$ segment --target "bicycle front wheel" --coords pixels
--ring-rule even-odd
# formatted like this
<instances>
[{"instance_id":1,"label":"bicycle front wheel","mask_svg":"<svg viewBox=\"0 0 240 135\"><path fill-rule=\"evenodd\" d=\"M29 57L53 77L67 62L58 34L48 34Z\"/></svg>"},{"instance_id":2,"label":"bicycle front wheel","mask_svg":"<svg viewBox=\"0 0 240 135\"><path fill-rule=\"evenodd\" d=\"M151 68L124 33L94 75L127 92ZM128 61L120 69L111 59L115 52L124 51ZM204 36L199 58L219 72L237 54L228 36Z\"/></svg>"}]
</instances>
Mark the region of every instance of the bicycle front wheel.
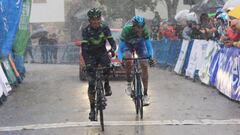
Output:
<instances>
[{"instance_id":1,"label":"bicycle front wheel","mask_svg":"<svg viewBox=\"0 0 240 135\"><path fill-rule=\"evenodd\" d=\"M103 132L104 130L104 121L103 110L100 106L100 111L99 109L100 115L100 124Z\"/></svg>"},{"instance_id":2,"label":"bicycle front wheel","mask_svg":"<svg viewBox=\"0 0 240 135\"><path fill-rule=\"evenodd\" d=\"M139 75L137 75L137 96L138 104L138 108L140 112L140 118L143 119L143 101L142 96L143 98L142 93L142 87L143 89L142 84L141 76Z\"/></svg>"},{"instance_id":3,"label":"bicycle front wheel","mask_svg":"<svg viewBox=\"0 0 240 135\"><path fill-rule=\"evenodd\" d=\"M133 80L134 92L134 100L136 113L138 116L139 110L139 104L138 97L137 94L138 96L137 91L137 83L138 79L137 81L137 75L135 75Z\"/></svg>"}]
</instances>

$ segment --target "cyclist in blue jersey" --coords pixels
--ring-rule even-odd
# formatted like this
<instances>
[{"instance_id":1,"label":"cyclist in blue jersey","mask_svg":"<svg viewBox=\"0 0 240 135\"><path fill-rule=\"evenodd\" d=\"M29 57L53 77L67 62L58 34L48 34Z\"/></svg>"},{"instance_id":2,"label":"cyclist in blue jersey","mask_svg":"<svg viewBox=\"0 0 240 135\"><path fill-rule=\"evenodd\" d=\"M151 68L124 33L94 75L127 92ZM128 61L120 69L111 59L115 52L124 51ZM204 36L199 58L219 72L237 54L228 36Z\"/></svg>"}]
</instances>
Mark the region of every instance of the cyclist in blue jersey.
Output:
<instances>
[{"instance_id":1,"label":"cyclist in blue jersey","mask_svg":"<svg viewBox=\"0 0 240 135\"><path fill-rule=\"evenodd\" d=\"M140 57L150 57L149 62L150 66L154 63L152 59L153 57L153 52L152 45L150 39L149 32L146 25L145 24L145 19L141 16L135 16L131 19L130 23L128 23L123 27L120 40L118 51L118 59L121 60L124 58L132 58L132 52L135 51L139 58ZM145 105L145 106L150 104L148 94L148 62L143 60L140 64L141 64L142 74L142 78L144 89L143 105ZM126 93L131 96L132 90L131 82L132 80L131 72L132 66L132 61L126 61L126 65L127 81L127 86Z\"/></svg>"}]
</instances>

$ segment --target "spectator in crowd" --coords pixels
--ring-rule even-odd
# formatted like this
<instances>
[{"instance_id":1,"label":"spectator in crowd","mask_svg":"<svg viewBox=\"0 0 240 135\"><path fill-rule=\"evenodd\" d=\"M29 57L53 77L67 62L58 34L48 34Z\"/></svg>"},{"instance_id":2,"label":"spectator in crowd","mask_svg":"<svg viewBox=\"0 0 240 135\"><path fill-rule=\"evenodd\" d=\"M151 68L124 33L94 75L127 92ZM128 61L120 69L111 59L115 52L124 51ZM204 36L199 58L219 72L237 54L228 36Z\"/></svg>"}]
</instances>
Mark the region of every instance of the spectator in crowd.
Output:
<instances>
[{"instance_id":1,"label":"spectator in crowd","mask_svg":"<svg viewBox=\"0 0 240 135\"><path fill-rule=\"evenodd\" d=\"M164 37L164 33L167 28L167 26L168 26L166 21L162 22L162 24L160 25L159 32L159 39L162 39Z\"/></svg>"},{"instance_id":2,"label":"spectator in crowd","mask_svg":"<svg viewBox=\"0 0 240 135\"><path fill-rule=\"evenodd\" d=\"M207 40L212 39L213 37L213 31L212 27L213 29L213 24L211 20L208 16L208 14L204 13L202 15L201 13L200 20L200 25L201 29L200 31L202 32L203 36L204 39Z\"/></svg>"},{"instance_id":3,"label":"spectator in crowd","mask_svg":"<svg viewBox=\"0 0 240 135\"><path fill-rule=\"evenodd\" d=\"M32 53L32 43L31 38L29 38L27 44L27 46L24 53L24 61L27 62L27 60L26 60L28 53L31 58L31 63L34 63L34 57Z\"/></svg>"},{"instance_id":4,"label":"spectator in crowd","mask_svg":"<svg viewBox=\"0 0 240 135\"><path fill-rule=\"evenodd\" d=\"M177 38L176 33L176 26L174 22L169 21L167 25L167 27L164 32L164 36L169 39L174 40L178 39Z\"/></svg>"},{"instance_id":5,"label":"spectator in crowd","mask_svg":"<svg viewBox=\"0 0 240 135\"><path fill-rule=\"evenodd\" d=\"M186 25L184 29L183 30L183 34L182 32L183 39L188 40L192 40L192 36L191 36L193 31L192 26L193 28L194 22L192 21L187 21L187 27Z\"/></svg>"},{"instance_id":6,"label":"spectator in crowd","mask_svg":"<svg viewBox=\"0 0 240 135\"><path fill-rule=\"evenodd\" d=\"M49 43L48 34L46 34L42 36L39 40L39 44L41 52L41 59L43 64L49 63L48 62L48 49L49 51L48 46Z\"/></svg>"},{"instance_id":7,"label":"spectator in crowd","mask_svg":"<svg viewBox=\"0 0 240 135\"><path fill-rule=\"evenodd\" d=\"M161 18L159 14L159 12L155 11L155 15L153 19L152 18L151 31L151 37L153 40L157 40L158 39L158 35L161 19Z\"/></svg>"},{"instance_id":8,"label":"spectator in crowd","mask_svg":"<svg viewBox=\"0 0 240 135\"><path fill-rule=\"evenodd\" d=\"M182 39L182 32L184 28L182 25L178 24L176 24L176 27L175 31L176 29L176 34L177 38Z\"/></svg>"},{"instance_id":9,"label":"spectator in crowd","mask_svg":"<svg viewBox=\"0 0 240 135\"><path fill-rule=\"evenodd\" d=\"M238 41L233 42L233 46L240 48L240 39L236 40ZM238 31L240 31L240 21L239 20L237 21L235 26Z\"/></svg>"},{"instance_id":10,"label":"spectator in crowd","mask_svg":"<svg viewBox=\"0 0 240 135\"><path fill-rule=\"evenodd\" d=\"M167 21L169 22L162 23L164 24L160 26L160 30L159 35L160 35L165 38L171 39L172 40L176 40L178 38L176 32L176 23L172 21Z\"/></svg>"},{"instance_id":11,"label":"spectator in crowd","mask_svg":"<svg viewBox=\"0 0 240 135\"><path fill-rule=\"evenodd\" d=\"M158 26L159 27L160 26L161 18L159 14L159 12L155 11L155 15L153 19L152 20L152 25L154 26Z\"/></svg>"},{"instance_id":12,"label":"spectator in crowd","mask_svg":"<svg viewBox=\"0 0 240 135\"><path fill-rule=\"evenodd\" d=\"M237 19L233 19L235 20L230 21L230 28L229 26L226 30L226 35L227 36L223 37L223 41L225 45L230 46L234 45L233 44L233 42L235 42L239 41L240 37L240 32L237 28L236 25L237 25L239 21Z\"/></svg>"},{"instance_id":13,"label":"spectator in crowd","mask_svg":"<svg viewBox=\"0 0 240 135\"><path fill-rule=\"evenodd\" d=\"M194 39L203 39L204 37L204 31L202 31L200 25L195 22L193 22L192 27L192 36L190 36Z\"/></svg>"},{"instance_id":14,"label":"spectator in crowd","mask_svg":"<svg viewBox=\"0 0 240 135\"><path fill-rule=\"evenodd\" d=\"M57 37L58 36L54 33L50 35L49 42L49 47L50 51L49 55L50 63L52 63L56 64L57 62L57 54L58 48L57 43L58 45Z\"/></svg>"},{"instance_id":15,"label":"spectator in crowd","mask_svg":"<svg viewBox=\"0 0 240 135\"><path fill-rule=\"evenodd\" d=\"M220 45L224 45L223 44L220 40L220 38L224 36L226 33L226 31L225 30L228 24L228 20L229 18L225 11L222 9L217 9L215 17L214 18L213 17L214 23L213 27L215 28L213 32L214 32L213 35L214 33L213 37L214 36L213 40L217 41Z\"/></svg>"}]
</instances>

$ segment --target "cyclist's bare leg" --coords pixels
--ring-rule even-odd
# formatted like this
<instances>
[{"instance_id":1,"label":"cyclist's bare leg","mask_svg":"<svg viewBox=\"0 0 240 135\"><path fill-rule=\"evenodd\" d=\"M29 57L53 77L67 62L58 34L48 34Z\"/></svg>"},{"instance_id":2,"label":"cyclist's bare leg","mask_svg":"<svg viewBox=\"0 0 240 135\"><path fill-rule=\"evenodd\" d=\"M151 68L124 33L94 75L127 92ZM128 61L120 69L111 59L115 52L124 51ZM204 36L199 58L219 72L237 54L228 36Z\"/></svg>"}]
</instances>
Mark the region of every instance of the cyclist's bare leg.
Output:
<instances>
[{"instance_id":1,"label":"cyclist's bare leg","mask_svg":"<svg viewBox=\"0 0 240 135\"><path fill-rule=\"evenodd\" d=\"M132 65L132 61L130 60L128 60L127 59L125 68L127 76L127 81L130 82L132 81L131 75ZM132 54L130 53L124 53L124 58L132 58Z\"/></svg>"},{"instance_id":2,"label":"cyclist's bare leg","mask_svg":"<svg viewBox=\"0 0 240 135\"><path fill-rule=\"evenodd\" d=\"M142 79L144 88L144 95L147 95L148 85L148 64L146 60L142 61L141 62L142 75Z\"/></svg>"},{"instance_id":3,"label":"cyclist's bare leg","mask_svg":"<svg viewBox=\"0 0 240 135\"><path fill-rule=\"evenodd\" d=\"M132 82L132 74L131 76L132 64L133 62L131 60L127 60L123 62L125 62L125 69L127 77L127 87L126 91L125 91L127 95L131 96L132 94L132 84L131 86ZM132 54L129 52L125 52L124 54L124 58L132 58Z\"/></svg>"}]
</instances>

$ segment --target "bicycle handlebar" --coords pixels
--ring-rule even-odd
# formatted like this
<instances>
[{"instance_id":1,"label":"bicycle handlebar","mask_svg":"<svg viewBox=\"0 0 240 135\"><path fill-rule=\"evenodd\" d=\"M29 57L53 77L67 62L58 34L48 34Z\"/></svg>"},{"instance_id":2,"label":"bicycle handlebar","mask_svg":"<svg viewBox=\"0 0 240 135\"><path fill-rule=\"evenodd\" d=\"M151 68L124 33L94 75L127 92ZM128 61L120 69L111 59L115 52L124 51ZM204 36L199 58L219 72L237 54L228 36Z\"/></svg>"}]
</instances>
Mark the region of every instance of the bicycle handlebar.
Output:
<instances>
[{"instance_id":1,"label":"bicycle handlebar","mask_svg":"<svg viewBox=\"0 0 240 135\"><path fill-rule=\"evenodd\" d=\"M111 67L93 67L93 69L97 72L98 72L102 73L104 70L109 69L113 72L113 77L115 77L115 70L114 65L109 66Z\"/></svg>"}]
</instances>

